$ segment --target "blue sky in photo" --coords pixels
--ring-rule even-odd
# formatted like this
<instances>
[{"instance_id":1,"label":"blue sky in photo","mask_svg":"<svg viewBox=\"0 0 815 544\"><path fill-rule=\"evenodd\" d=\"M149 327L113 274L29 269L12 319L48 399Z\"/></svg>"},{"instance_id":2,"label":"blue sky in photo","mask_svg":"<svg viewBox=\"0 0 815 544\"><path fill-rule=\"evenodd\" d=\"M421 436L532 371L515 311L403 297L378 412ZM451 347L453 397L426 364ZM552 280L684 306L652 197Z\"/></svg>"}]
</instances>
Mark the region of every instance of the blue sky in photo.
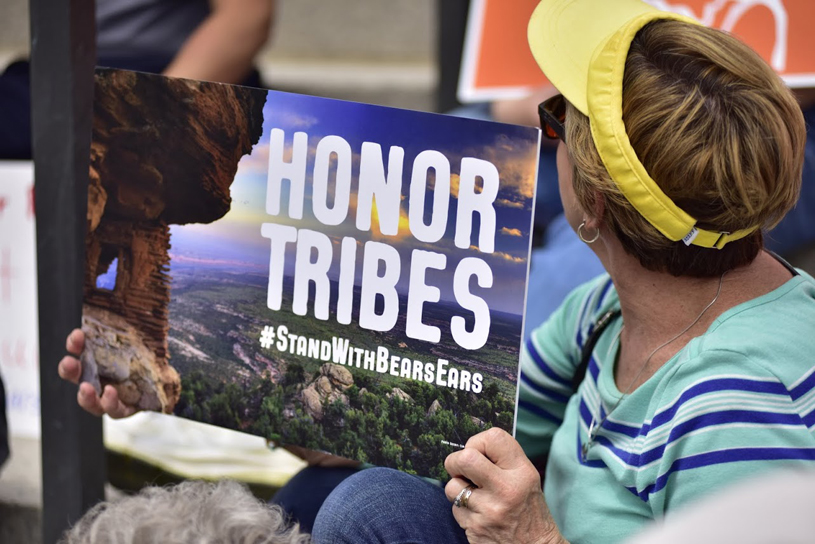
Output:
<instances>
[{"instance_id":1,"label":"blue sky in photo","mask_svg":"<svg viewBox=\"0 0 815 544\"><path fill-rule=\"evenodd\" d=\"M199 266L228 266L253 272L268 272L270 241L261 236L261 223L280 223L320 231L333 239L335 265L339 257L339 239L351 235L361 244L371 239L392 245L401 252L402 272L398 288L404 292L409 278L410 252L415 248L445 253L448 258L446 271L428 273L428 280L441 289L443 299L452 300L452 275L458 262L465 257L483 258L494 272L493 289L478 289L473 281L473 292L486 300L491 308L520 315L523 307L538 152L539 131L535 129L279 92L257 90L268 93L263 113L263 134L251 153L243 157L231 189L232 207L225 217L211 224L198 224L172 227L171 253L174 263L193 263ZM441 152L450 162L451 178L457 178L462 157L474 157L492 162L498 168L501 184L495 206L497 221L494 253L486 254L474 247L464 250L453 245L457 199L451 196L447 228L443 239L433 245L420 242L412 236L407 226L408 198L413 160L420 152L430 149ZM382 236L374 217L371 232L360 232L355 225L355 199L361 146L364 141L380 143L386 167L389 147L396 145L405 149L399 231L397 236ZM327 135L342 136L349 144L353 153L352 178L352 201L345 222L335 227L321 225L311 213L311 175L316 144ZM309 141L304 217L299 221L287 216L287 182L284 182L280 216L270 216L265 211L270 132L274 127L284 130L286 146L290 148L295 131L307 132ZM290 244L286 256L286 270L291 275L294 259L294 244ZM362 249L358 244L357 271L361 273ZM478 223L476 219L471 244L477 245ZM431 200L434 192L427 190L426 202Z\"/></svg>"}]
</instances>

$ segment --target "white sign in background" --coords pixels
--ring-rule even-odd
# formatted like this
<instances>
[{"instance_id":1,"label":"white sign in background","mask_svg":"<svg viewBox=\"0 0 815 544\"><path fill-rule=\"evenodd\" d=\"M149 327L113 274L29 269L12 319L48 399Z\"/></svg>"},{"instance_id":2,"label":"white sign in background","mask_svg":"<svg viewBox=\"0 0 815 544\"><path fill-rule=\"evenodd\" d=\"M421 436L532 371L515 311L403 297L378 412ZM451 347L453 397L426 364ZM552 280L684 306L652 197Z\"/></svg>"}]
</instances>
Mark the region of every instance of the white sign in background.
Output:
<instances>
[{"instance_id":1,"label":"white sign in background","mask_svg":"<svg viewBox=\"0 0 815 544\"><path fill-rule=\"evenodd\" d=\"M40 405L38 339L36 249L33 186L33 162L0 162L0 372L5 386L8 423L11 435L32 438L40 438Z\"/></svg>"}]
</instances>

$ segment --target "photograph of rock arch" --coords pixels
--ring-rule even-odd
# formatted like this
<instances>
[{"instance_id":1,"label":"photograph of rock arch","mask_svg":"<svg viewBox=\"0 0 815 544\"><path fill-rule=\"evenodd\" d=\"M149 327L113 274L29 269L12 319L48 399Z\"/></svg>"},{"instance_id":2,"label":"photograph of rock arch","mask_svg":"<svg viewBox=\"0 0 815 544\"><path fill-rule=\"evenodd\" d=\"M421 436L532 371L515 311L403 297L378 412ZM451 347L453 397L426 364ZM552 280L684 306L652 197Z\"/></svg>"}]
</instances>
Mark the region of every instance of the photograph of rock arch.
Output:
<instances>
[{"instance_id":1,"label":"photograph of rock arch","mask_svg":"<svg viewBox=\"0 0 815 544\"><path fill-rule=\"evenodd\" d=\"M168 346L170 287L169 264L170 224L209 223L223 217L230 208L230 189L240 158L251 151L261 134L263 98L246 88L152 77L129 71L99 70L96 79L87 222L83 324L93 349L86 350L85 379L97 385L112 379L124 400L143 409L171 412L179 399L180 381L177 372L169 365Z\"/></svg>"}]
</instances>

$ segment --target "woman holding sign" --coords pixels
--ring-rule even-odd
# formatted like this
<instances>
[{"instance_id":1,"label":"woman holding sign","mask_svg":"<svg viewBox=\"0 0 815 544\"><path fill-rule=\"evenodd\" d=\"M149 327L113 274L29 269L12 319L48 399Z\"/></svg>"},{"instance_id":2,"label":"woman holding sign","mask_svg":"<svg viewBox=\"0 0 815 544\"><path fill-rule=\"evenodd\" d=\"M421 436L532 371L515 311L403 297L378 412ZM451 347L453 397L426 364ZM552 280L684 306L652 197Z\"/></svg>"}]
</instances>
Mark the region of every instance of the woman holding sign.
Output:
<instances>
[{"instance_id":1,"label":"woman holding sign","mask_svg":"<svg viewBox=\"0 0 815 544\"><path fill-rule=\"evenodd\" d=\"M773 227L795 203L800 185L805 129L800 107L775 73L755 53L730 36L674 14L658 11L638 0L542 0L529 24L532 53L561 94L540 105L541 121L547 136L560 139L558 158L560 192L568 222L602 262L609 273L576 289L546 323L535 331L523 351L516 439L496 428L474 436L445 462L451 479L443 489L398 471L374 468L354 474L335 489L318 514L313 535L316 542L621 542L651 520L748 475L783 467L815 467L815 373L810 360L815 348L815 281L763 250L763 232ZM86 387L79 400L89 411L128 414L114 397L96 398ZM77 379L77 361L71 357L60 366L64 377ZM543 491L535 461L548 460Z\"/></svg>"},{"instance_id":2,"label":"woman holding sign","mask_svg":"<svg viewBox=\"0 0 815 544\"><path fill-rule=\"evenodd\" d=\"M445 462L451 478L444 491L453 508L439 506L441 490L395 471L375 468L350 477L332 493L317 518L314 534L316 542L467 542L619 542L640 529L646 522L748 475L780 467L815 467L815 372L811 363L815 317L815 281L763 250L763 231L772 228L794 204L799 190L805 133L800 107L775 73L755 53L730 36L634 0L542 0L529 23L529 42L539 65L562 94L540 105L541 119L546 135L560 139L558 166L561 195L570 224L601 260L609 274L576 289L551 319L533 334L523 353L517 440L496 429L477 435ZM549 457L543 494L532 460ZM584 379L572 388L582 358L587 365Z\"/></svg>"}]
</instances>

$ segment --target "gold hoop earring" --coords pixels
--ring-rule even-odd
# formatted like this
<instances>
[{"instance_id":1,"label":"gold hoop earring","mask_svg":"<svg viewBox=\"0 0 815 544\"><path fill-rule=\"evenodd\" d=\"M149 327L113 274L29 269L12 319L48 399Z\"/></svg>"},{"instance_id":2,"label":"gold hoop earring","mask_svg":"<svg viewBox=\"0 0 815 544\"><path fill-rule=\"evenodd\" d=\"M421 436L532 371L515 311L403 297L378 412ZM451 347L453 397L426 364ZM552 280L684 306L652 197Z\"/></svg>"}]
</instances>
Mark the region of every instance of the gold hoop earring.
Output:
<instances>
[{"instance_id":1,"label":"gold hoop earring","mask_svg":"<svg viewBox=\"0 0 815 544\"><path fill-rule=\"evenodd\" d=\"M577 233L581 241L589 245L597 241L600 236L600 232L598 228L596 234L592 239L586 239L583 234L582 230L585 226L586 222L584 221L578 226Z\"/></svg>"}]
</instances>

